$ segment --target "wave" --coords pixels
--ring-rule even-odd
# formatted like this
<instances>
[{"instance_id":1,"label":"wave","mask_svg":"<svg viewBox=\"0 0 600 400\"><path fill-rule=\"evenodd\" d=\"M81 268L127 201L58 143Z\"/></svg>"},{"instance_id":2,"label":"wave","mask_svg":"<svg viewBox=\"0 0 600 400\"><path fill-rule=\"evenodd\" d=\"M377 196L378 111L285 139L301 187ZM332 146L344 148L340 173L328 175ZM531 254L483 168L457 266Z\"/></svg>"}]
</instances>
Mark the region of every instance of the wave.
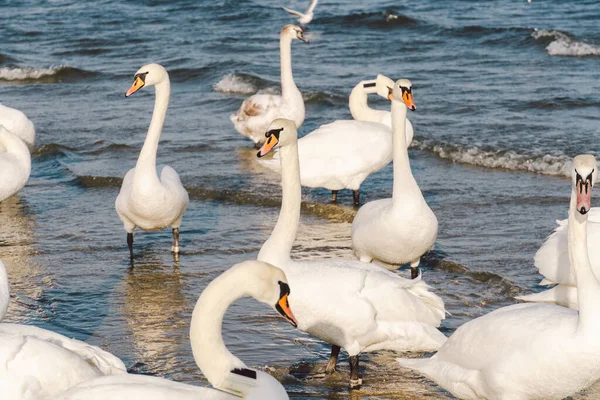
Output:
<instances>
[{"instance_id":1,"label":"wave","mask_svg":"<svg viewBox=\"0 0 600 400\"><path fill-rule=\"evenodd\" d=\"M589 57L590 56L600 56L600 45L596 45L576 40L568 34L560 31L554 30L534 29L531 35L535 40L549 41L546 47L546 51L553 56Z\"/></svg>"},{"instance_id":2,"label":"wave","mask_svg":"<svg viewBox=\"0 0 600 400\"><path fill-rule=\"evenodd\" d=\"M70 82L99 75L97 73L66 66L52 66L39 68L29 67L0 67L0 81L6 81L19 83L47 83Z\"/></svg>"},{"instance_id":3,"label":"wave","mask_svg":"<svg viewBox=\"0 0 600 400\"><path fill-rule=\"evenodd\" d=\"M0 64L8 63L13 62L17 61L16 60L9 56L5 54L0 53Z\"/></svg>"},{"instance_id":4,"label":"wave","mask_svg":"<svg viewBox=\"0 0 600 400\"><path fill-rule=\"evenodd\" d=\"M537 155L523 155L511 150L487 150L474 146L467 147L431 140L414 139L411 147L431 152L443 159L447 159L454 162L490 168L532 172L547 175L569 177L572 166L572 158L565 155L553 155L549 154Z\"/></svg>"},{"instance_id":5,"label":"wave","mask_svg":"<svg viewBox=\"0 0 600 400\"><path fill-rule=\"evenodd\" d=\"M243 74L226 74L217 83L213 84L213 88L216 92L240 94L251 94L256 93L259 89L259 84L260 78L251 75Z\"/></svg>"},{"instance_id":6,"label":"wave","mask_svg":"<svg viewBox=\"0 0 600 400\"><path fill-rule=\"evenodd\" d=\"M392 28L418 25L420 22L419 20L399 13L390 9L379 11L380 12L356 13L343 16L330 16L319 18L319 23L340 23L343 25L355 27L362 25L372 28L379 29L388 29Z\"/></svg>"}]
</instances>

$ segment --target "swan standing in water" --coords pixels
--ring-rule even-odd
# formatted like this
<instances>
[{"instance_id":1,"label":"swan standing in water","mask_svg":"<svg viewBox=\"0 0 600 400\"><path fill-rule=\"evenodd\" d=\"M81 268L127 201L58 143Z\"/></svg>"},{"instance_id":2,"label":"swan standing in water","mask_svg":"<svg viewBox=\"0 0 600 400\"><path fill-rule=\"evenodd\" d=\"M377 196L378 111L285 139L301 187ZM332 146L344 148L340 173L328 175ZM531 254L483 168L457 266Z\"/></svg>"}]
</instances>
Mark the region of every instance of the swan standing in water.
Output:
<instances>
[{"instance_id":1,"label":"swan standing in water","mask_svg":"<svg viewBox=\"0 0 600 400\"><path fill-rule=\"evenodd\" d=\"M315 188L325 188L332 191L332 201L336 203L338 191L342 189L353 189L354 205L358 207L360 200L360 185L371 174L386 166L392 159L392 135L391 128L379 122L385 121L391 112L371 109L366 102L368 94L377 94L387 99L394 82L382 75L378 75L376 80L360 82L352 91L349 100L350 111L356 120L340 120L323 125L298 140L298 149L300 165L301 186ZM276 172L281 172L278 150L271 159L259 161L262 165ZM413 128L407 118L406 123L407 146L409 146L413 136Z\"/></svg>"},{"instance_id":2,"label":"swan standing in water","mask_svg":"<svg viewBox=\"0 0 600 400\"><path fill-rule=\"evenodd\" d=\"M189 203L188 193L183 186L177 173L174 169L168 166L164 166L159 179L156 168L156 156L160 137L170 97L170 83L168 73L160 64L148 64L140 68L135 75L133 84L124 96L128 97L145 86L155 86L156 96L154 109L148 133L135 167L126 174L119 194L115 202L115 207L127 233L127 241L131 258L133 258L133 230L137 227L147 231L162 230L171 225L173 236L173 245L171 249L174 254L179 254L179 229L183 215Z\"/></svg>"},{"instance_id":3,"label":"swan standing in water","mask_svg":"<svg viewBox=\"0 0 600 400\"><path fill-rule=\"evenodd\" d=\"M0 126L4 126L8 130L25 142L29 149L33 149L35 141L35 128L32 122L24 113L19 110L0 104Z\"/></svg>"},{"instance_id":4,"label":"swan standing in water","mask_svg":"<svg viewBox=\"0 0 600 400\"><path fill-rule=\"evenodd\" d=\"M590 155L580 155L573 160L572 187L569 214L568 234L569 260L578 290L579 312L556 305L539 303L518 304L502 308L463 324L448 340L433 357L426 359L399 359L400 365L419 371L461 399L515 400L536 399L562 399L589 386L600 379L600 285L591 268L587 249L587 213L590 208L592 187L597 174L596 159Z\"/></svg>"},{"instance_id":5,"label":"swan standing in water","mask_svg":"<svg viewBox=\"0 0 600 400\"><path fill-rule=\"evenodd\" d=\"M402 78L394 86L392 96L393 154L393 167L394 177L392 198L376 200L368 203L359 209L352 224L352 244L356 255L362 262L370 262L375 259L390 264L398 264L411 263L411 278L417 278L420 258L434 243L437 236L438 226L437 218L427 204L411 171L406 142L406 119L407 109L416 110L413 100L411 81ZM394 270L397 266L391 266Z\"/></svg>"},{"instance_id":6,"label":"swan standing in water","mask_svg":"<svg viewBox=\"0 0 600 400\"><path fill-rule=\"evenodd\" d=\"M568 220L557 221L559 225L537 252L534 258L535 265L544 277L540 285L553 287L538 293L516 297L517 299L525 301L554 303L574 309L578 309L577 288L575 278L571 270L568 251ZM595 244L600 242L600 208L594 207L588 213L588 226L587 231L588 239L588 253L595 276L600 277L600 248Z\"/></svg>"},{"instance_id":7,"label":"swan standing in water","mask_svg":"<svg viewBox=\"0 0 600 400\"><path fill-rule=\"evenodd\" d=\"M290 304L297 318L299 328L315 337L332 344L332 354L326 372L334 372L340 348L344 348L350 356L351 387L362 384L358 374L359 353L384 349L400 351L434 351L445 342L446 337L437 329L445 315L443 300L429 291L429 287L420 278L413 280L403 278L376 265L353 260L320 260L296 262L291 259L290 253L299 225L301 198L300 173L298 156L297 131L293 121L278 119L272 122L266 135L267 140L257 155L262 157L279 144L282 176L282 203L279 217L271 235L259 252L258 259L275 265L284 271L294 291L290 294Z\"/></svg>"},{"instance_id":8,"label":"swan standing in water","mask_svg":"<svg viewBox=\"0 0 600 400\"><path fill-rule=\"evenodd\" d=\"M0 324L0 399L21 400L33 400L46 399L84 381L109 374L126 374L126 368L121 360L107 352L81 341L68 338L55 332L29 325L6 323ZM9 303L9 282L4 264L0 260L0 322L6 314Z\"/></svg>"},{"instance_id":9,"label":"swan standing in water","mask_svg":"<svg viewBox=\"0 0 600 400\"><path fill-rule=\"evenodd\" d=\"M253 140L257 147L264 139L264 133L272 120L280 117L292 119L299 128L305 119L305 109L303 97L295 84L292 73L291 44L294 38L308 43L300 27L293 25L285 25L281 31L280 38L281 95L263 94L255 94L244 101L238 111L230 116L235 128L240 134Z\"/></svg>"},{"instance_id":10,"label":"swan standing in water","mask_svg":"<svg viewBox=\"0 0 600 400\"><path fill-rule=\"evenodd\" d=\"M314 16L314 10L319 0L310 0L309 6L304 14L294 10L284 7L281 8L293 16L298 17L298 21L301 25L302 29L305 30L307 24L311 22Z\"/></svg>"},{"instance_id":11,"label":"swan standing in water","mask_svg":"<svg viewBox=\"0 0 600 400\"><path fill-rule=\"evenodd\" d=\"M271 265L257 261L246 261L230 268L210 283L202 293L193 311L190 332L190 340L195 361L208 380L217 389L198 387L175 382L160 378L132 374L121 376L104 377L86 382L54 398L53 400L142 400L197 400L202 399L225 400L242 398L246 400L283 400L288 399L285 389L277 380L265 372L248 369L244 363L228 351L224 344L221 331L223 318L230 304L240 298L249 296L274 308L295 327L296 321L288 304L289 287L284 274L281 270Z\"/></svg>"},{"instance_id":12,"label":"swan standing in water","mask_svg":"<svg viewBox=\"0 0 600 400\"><path fill-rule=\"evenodd\" d=\"M25 143L18 137L10 131L0 124L0 202L16 193L22 189L28 181L31 170L31 157L28 149Z\"/></svg>"}]
</instances>

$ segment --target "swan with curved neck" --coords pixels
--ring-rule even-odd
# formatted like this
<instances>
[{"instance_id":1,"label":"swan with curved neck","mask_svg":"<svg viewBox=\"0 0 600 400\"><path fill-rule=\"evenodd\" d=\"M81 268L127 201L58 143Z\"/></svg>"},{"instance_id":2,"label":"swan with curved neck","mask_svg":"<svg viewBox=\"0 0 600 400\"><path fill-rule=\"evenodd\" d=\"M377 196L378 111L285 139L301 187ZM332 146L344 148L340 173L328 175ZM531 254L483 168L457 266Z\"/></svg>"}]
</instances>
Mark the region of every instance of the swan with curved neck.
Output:
<instances>
[{"instance_id":1,"label":"swan with curved neck","mask_svg":"<svg viewBox=\"0 0 600 400\"><path fill-rule=\"evenodd\" d=\"M183 186L177 172L169 166L164 167L159 178L156 168L156 155L170 97L170 83L168 73L160 64L149 64L143 66L136 72L132 86L124 96L128 97L142 88L149 86L155 86L156 96L154 110L146 138L135 167L126 174L119 194L115 202L115 207L127 233L127 241L130 252L130 256L133 260L133 230L138 227L146 231L154 231L172 227L173 243L171 250L174 254L179 254L179 230L183 215L189 203L188 193Z\"/></svg>"},{"instance_id":2,"label":"swan with curved neck","mask_svg":"<svg viewBox=\"0 0 600 400\"><path fill-rule=\"evenodd\" d=\"M289 322L296 326L296 320L288 304L289 287L284 273L279 269L269 264L257 261L246 261L232 267L211 282L202 293L193 311L190 332L190 340L195 362L215 389L192 386L159 378L131 374L119 377L106 377L86 382L54 398L54 400L115 400L137 398L152 400L176 399L185 400L210 399L281 400L288 399L285 389L276 379L264 372L250 369L240 360L228 351L224 344L222 336L222 324L224 315L230 304L242 297L251 297L274 308Z\"/></svg>"},{"instance_id":3,"label":"swan with curved neck","mask_svg":"<svg viewBox=\"0 0 600 400\"><path fill-rule=\"evenodd\" d=\"M122 361L106 351L78 340L71 339L57 333L34 326L2 322L9 306L10 292L7 271L1 260L0 263L0 398L15 400L37 400L60 393L81 382L101 376L115 374L126 374L126 368Z\"/></svg>"},{"instance_id":4,"label":"swan with curved neck","mask_svg":"<svg viewBox=\"0 0 600 400\"><path fill-rule=\"evenodd\" d=\"M422 255L431 248L437 236L438 224L437 219L427 204L412 174L406 144L405 130L407 109L416 110L413 100L411 82L405 78L395 82L392 95L393 155L393 169L394 177L392 198L378 200L367 203L356 214L352 227L352 242L355 254L362 262L382 261L395 270L399 264L411 263L412 279L419 275L417 269Z\"/></svg>"},{"instance_id":5,"label":"swan with curved neck","mask_svg":"<svg viewBox=\"0 0 600 400\"><path fill-rule=\"evenodd\" d=\"M322 187L332 191L332 201L336 203L339 190L348 189L353 191L355 207L360 204L360 185L369 175L385 167L392 159L392 130L379 121L391 112L371 109L367 103L367 94L377 94L387 99L394 82L382 75L378 75L376 80L360 82L352 91L349 102L351 112L355 120L340 120L323 125L298 140L298 149L300 164L301 186L316 188ZM280 174L281 170L278 151L272 158L259 161L262 165ZM406 119L406 133L408 145L412 139L413 131L412 125Z\"/></svg>"},{"instance_id":6,"label":"swan with curved neck","mask_svg":"<svg viewBox=\"0 0 600 400\"><path fill-rule=\"evenodd\" d=\"M308 43L300 27L293 25L285 25L281 31L280 38L281 95L261 94L255 94L244 101L238 111L230 116L236 130L242 135L251 139L257 147L260 142L264 141L264 133L272 120L282 117L292 119L299 128L305 119L305 108L303 98L294 81L292 72L291 43L296 39Z\"/></svg>"},{"instance_id":7,"label":"swan with curved neck","mask_svg":"<svg viewBox=\"0 0 600 400\"><path fill-rule=\"evenodd\" d=\"M24 142L30 150L34 148L35 140L35 128L32 122L22 111L0 104L0 126L4 126L8 130Z\"/></svg>"},{"instance_id":8,"label":"swan with curved neck","mask_svg":"<svg viewBox=\"0 0 600 400\"><path fill-rule=\"evenodd\" d=\"M587 213L590 207L592 189L597 173L596 159L590 155L581 155L574 158L572 174L572 187L569 214L568 236L569 256L578 291L579 312L553 304L535 303L518 304L498 309L484 316L470 321L459 328L455 332L433 357L426 359L398 359L401 365L415 370L432 379L460 399L562 399L591 385L600 378L600 285L591 268L587 250Z\"/></svg>"},{"instance_id":9,"label":"swan with curved neck","mask_svg":"<svg viewBox=\"0 0 600 400\"><path fill-rule=\"evenodd\" d=\"M258 259L275 265L285 272L293 291L290 296L290 304L297 318L299 328L315 337L332 344L332 355L325 371L334 372L340 347L349 353L351 370L350 381L352 387L361 383L358 373L359 353L385 349L401 351L431 351L436 349L447 339L436 328L444 317L445 311L442 299L429 291L429 287L420 279L408 280L375 265L353 260L318 260L298 262L292 260L290 254L299 224L301 200L300 170L298 154L297 130L293 121L278 118L270 125L266 141L257 155L262 157L274 148L279 147L282 176L282 202L280 214L272 233L259 252Z\"/></svg>"},{"instance_id":10,"label":"swan with curved neck","mask_svg":"<svg viewBox=\"0 0 600 400\"><path fill-rule=\"evenodd\" d=\"M21 139L1 125L0 126L0 202L13 195L22 189L28 181L31 170L31 157L28 149L26 145Z\"/></svg>"}]
</instances>

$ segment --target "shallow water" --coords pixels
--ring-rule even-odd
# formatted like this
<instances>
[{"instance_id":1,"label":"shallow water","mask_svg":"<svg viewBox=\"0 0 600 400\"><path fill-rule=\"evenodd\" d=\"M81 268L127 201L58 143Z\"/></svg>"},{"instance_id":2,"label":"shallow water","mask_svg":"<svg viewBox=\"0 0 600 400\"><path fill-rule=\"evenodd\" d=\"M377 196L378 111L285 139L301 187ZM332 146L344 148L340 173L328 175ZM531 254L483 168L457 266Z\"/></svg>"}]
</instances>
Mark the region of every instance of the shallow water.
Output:
<instances>
[{"instance_id":1,"label":"shallow water","mask_svg":"<svg viewBox=\"0 0 600 400\"><path fill-rule=\"evenodd\" d=\"M276 221L280 202L279 179L258 165L249 141L236 134L228 118L248 95L258 90L276 91L279 78L278 33L283 25L293 21L271 1L101 1L93 2L24 0L0 5L5 21L0 28L0 102L24 111L36 125L37 139L31 178L23 192L0 204L0 256L8 267L13 295L7 319L39 325L102 346L123 358L130 370L196 384L207 385L192 359L188 335L190 313L200 293L212 279L235 263L255 257ZM446 334L470 319L515 302L513 297L539 288L532 257L558 220L566 217L570 187L566 176L570 157L584 152L599 153L600 36L596 27L600 12L596 1L473 2L469 1L371 1L367 7L351 0L321 1L308 34L311 44L293 43L294 79L305 95L307 116L301 135L328 121L350 118L346 98L357 81L372 78L378 73L412 79L418 110L410 115L417 136L410 153L414 174L440 224L438 241L422 262L424 278L444 298L449 315L442 325ZM325 379L318 375L328 356L327 346L284 323L270 308L245 299L231 306L222 328L229 349L251 366L265 368L282 380L292 399L396 399L450 396L426 380L400 370L389 351L362 356L364 386L358 391L347 390L347 361L342 357L339 374ZM125 100L124 96L138 67L148 62L161 62L171 73L172 95L159 151L159 162L176 168L191 197L181 230L182 254L177 263L169 253L171 232L135 233L135 267L130 269L124 231L113 207L125 171L133 167L145 136L154 99L150 89ZM300 232L293 254L298 259L333 257L352 258L349 235L354 211L351 193L340 192L340 205L330 205L327 190L305 190ZM362 187L362 202L391 196L392 169L390 165L367 179ZM572 398L596 398L595 391ZM291 1L291 7L301 9L305 2ZM381 109L390 105L374 101Z\"/></svg>"}]
</instances>

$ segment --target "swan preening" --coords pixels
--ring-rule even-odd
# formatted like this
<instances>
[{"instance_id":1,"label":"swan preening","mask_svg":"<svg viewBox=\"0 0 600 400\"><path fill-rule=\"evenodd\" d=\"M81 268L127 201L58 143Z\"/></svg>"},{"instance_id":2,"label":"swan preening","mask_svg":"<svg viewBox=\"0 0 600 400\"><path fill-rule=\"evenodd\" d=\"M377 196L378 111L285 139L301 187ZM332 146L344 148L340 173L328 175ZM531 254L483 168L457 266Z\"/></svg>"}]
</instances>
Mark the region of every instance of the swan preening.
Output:
<instances>
[{"instance_id":1,"label":"swan preening","mask_svg":"<svg viewBox=\"0 0 600 400\"><path fill-rule=\"evenodd\" d=\"M314 10L319 0L310 0L309 5L305 13L303 13L284 7L282 9L298 18L298 22L300 23L303 30L306 30L306 25L312 21L314 14Z\"/></svg>"},{"instance_id":2,"label":"swan preening","mask_svg":"<svg viewBox=\"0 0 600 400\"><path fill-rule=\"evenodd\" d=\"M408 280L373 264L349 260L321 260L296 262L291 259L290 253L299 225L301 193L297 132L294 122L286 119L277 119L270 125L266 141L257 154L260 158L279 145L283 194L280 214L272 233L259 252L258 259L272 264L284 270L292 289L290 304L297 318L299 328L320 339L333 345L332 355L326 371L333 372L340 347L344 348L350 356L351 376L351 385L359 385L361 381L358 374L358 356L361 352L385 349L401 351L434 351L445 342L446 337L437 329L445 315L444 303L441 298L429 291L429 287L420 279Z\"/></svg>"},{"instance_id":3,"label":"swan preening","mask_svg":"<svg viewBox=\"0 0 600 400\"><path fill-rule=\"evenodd\" d=\"M406 121L407 109L416 110L413 100L411 81L402 79L394 84L392 96L393 156L393 169L394 177L392 198L376 200L368 203L360 208L352 223L352 244L356 255L361 261L368 262L375 260L382 261L388 265L410 263L414 279L418 274L417 268L421 257L434 243L437 236L438 225L437 218L427 204L411 171L406 142Z\"/></svg>"},{"instance_id":4,"label":"swan preening","mask_svg":"<svg viewBox=\"0 0 600 400\"><path fill-rule=\"evenodd\" d=\"M35 128L32 122L24 113L19 110L0 104L0 126L3 126L12 133L21 139L27 145L30 150L33 149L35 142Z\"/></svg>"},{"instance_id":5,"label":"swan preening","mask_svg":"<svg viewBox=\"0 0 600 400\"><path fill-rule=\"evenodd\" d=\"M135 167L126 173L120 192L115 202L115 207L127 233L127 241L131 258L133 258L133 230L137 227L147 231L161 230L171 226L173 234L173 244L171 251L179 254L179 229L183 215L189 203L188 193L183 186L177 173L174 169L168 166L163 167L160 178L157 174L156 165L156 156L160 137L170 97L170 83L168 73L160 64L148 64L140 68L135 75L133 84L124 96L128 97L140 89L147 86L155 86L156 96L154 110L146 138Z\"/></svg>"},{"instance_id":6,"label":"swan preening","mask_svg":"<svg viewBox=\"0 0 600 400\"><path fill-rule=\"evenodd\" d=\"M9 304L9 285L6 268L0 260L0 399L21 400L33 400L44 399L62 392L73 386L90 379L106 375L127 373L122 361L106 351L78 340L70 339L60 334L33 326L1 322L5 315Z\"/></svg>"},{"instance_id":7,"label":"swan preening","mask_svg":"<svg viewBox=\"0 0 600 400\"><path fill-rule=\"evenodd\" d=\"M221 331L223 318L230 304L240 298L248 296L268 305L279 312L283 317L295 326L296 320L288 304L289 287L284 273L277 267L258 261L247 261L233 266L211 282L202 293L193 311L190 330L190 340L194 358L198 366L215 389L192 386L160 378L129 374L120 376L109 376L87 381L53 398L53 400L142 400L190 400L207 399L282 400L289 399L286 391L278 381L265 372L250 369L239 359L229 352L224 344Z\"/></svg>"},{"instance_id":8,"label":"swan preening","mask_svg":"<svg viewBox=\"0 0 600 400\"><path fill-rule=\"evenodd\" d=\"M292 73L291 42L296 39L309 43L300 27L293 25L285 25L281 31L280 38L281 95L263 94L256 94L246 99L236 113L229 116L236 130L242 135L251 139L257 145L264 140L264 134L272 120L280 117L293 120L299 128L305 119L305 108L303 98L294 81Z\"/></svg>"},{"instance_id":9,"label":"swan preening","mask_svg":"<svg viewBox=\"0 0 600 400\"><path fill-rule=\"evenodd\" d=\"M360 201L360 185L371 174L386 166L392 159L392 137L391 126L390 111L372 109L368 105L367 98L369 94L377 94L382 97L388 99L394 83L392 80L380 74L375 80L362 81L353 89L349 98L349 108L355 120L340 120L321 126L298 140L298 149L300 165L301 186L316 188L322 187L332 191L332 201L336 203L338 190L349 189L353 191L355 205L358 206ZM271 159L261 160L261 164L274 171L281 173L278 150ZM413 136L412 124L406 118L406 141L409 146Z\"/></svg>"},{"instance_id":10,"label":"swan preening","mask_svg":"<svg viewBox=\"0 0 600 400\"><path fill-rule=\"evenodd\" d=\"M544 278L539 284L543 286L554 286L541 292L517 297L517 300L554 303L574 309L578 309L577 288L575 278L570 267L568 248L568 220L556 221L559 225L537 252L534 258L535 265ZM596 276L600 276L600 247L596 245L600 240L600 208L591 208L588 214L587 233L588 253L593 271Z\"/></svg>"},{"instance_id":11,"label":"swan preening","mask_svg":"<svg viewBox=\"0 0 600 400\"><path fill-rule=\"evenodd\" d=\"M22 189L28 181L31 170L31 157L26 144L17 136L0 124L0 202L16 193Z\"/></svg>"},{"instance_id":12,"label":"swan preening","mask_svg":"<svg viewBox=\"0 0 600 400\"><path fill-rule=\"evenodd\" d=\"M573 161L571 196L568 226L568 251L571 270L576 281L579 312L553 304L537 303L518 304L498 309L484 316L470 321L459 327L434 356L428 359L399 359L400 365L419 371L461 399L491 399L509 400L532 399L561 399L587 387L600 378L600 285L590 265L587 242L588 212L590 208L592 188L597 174L596 159L590 155L579 155Z\"/></svg>"}]
</instances>

